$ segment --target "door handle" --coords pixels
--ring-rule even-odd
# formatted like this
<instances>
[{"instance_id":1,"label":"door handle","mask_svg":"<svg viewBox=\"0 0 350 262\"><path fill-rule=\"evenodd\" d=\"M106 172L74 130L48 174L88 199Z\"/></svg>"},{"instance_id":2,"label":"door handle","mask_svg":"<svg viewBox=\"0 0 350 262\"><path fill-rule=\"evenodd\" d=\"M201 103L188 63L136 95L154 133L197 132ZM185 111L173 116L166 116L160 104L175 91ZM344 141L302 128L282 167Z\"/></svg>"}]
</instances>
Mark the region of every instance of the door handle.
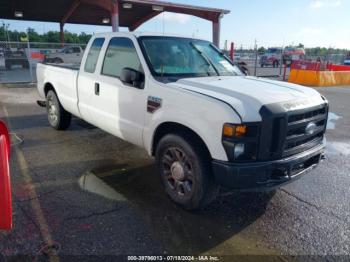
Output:
<instances>
[{"instance_id":1,"label":"door handle","mask_svg":"<svg viewBox=\"0 0 350 262\"><path fill-rule=\"evenodd\" d=\"M99 95L100 93L100 87L99 83L95 83L95 95Z\"/></svg>"}]
</instances>

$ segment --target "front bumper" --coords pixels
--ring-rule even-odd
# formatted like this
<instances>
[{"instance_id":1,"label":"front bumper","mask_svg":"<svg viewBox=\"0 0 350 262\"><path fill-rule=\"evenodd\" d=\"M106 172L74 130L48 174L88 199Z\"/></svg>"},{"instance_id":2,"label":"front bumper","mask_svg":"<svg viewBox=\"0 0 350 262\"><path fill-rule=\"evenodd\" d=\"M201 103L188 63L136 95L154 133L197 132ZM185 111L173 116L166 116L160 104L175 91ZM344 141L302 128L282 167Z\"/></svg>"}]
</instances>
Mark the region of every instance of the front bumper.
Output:
<instances>
[{"instance_id":1,"label":"front bumper","mask_svg":"<svg viewBox=\"0 0 350 262\"><path fill-rule=\"evenodd\" d=\"M213 160L212 165L213 171L216 183L223 186L243 191L266 191L273 190L278 187L296 180L309 171L315 168L324 157L325 144L323 143L306 151L284 159L272 161L264 162L247 163L241 164Z\"/></svg>"}]
</instances>

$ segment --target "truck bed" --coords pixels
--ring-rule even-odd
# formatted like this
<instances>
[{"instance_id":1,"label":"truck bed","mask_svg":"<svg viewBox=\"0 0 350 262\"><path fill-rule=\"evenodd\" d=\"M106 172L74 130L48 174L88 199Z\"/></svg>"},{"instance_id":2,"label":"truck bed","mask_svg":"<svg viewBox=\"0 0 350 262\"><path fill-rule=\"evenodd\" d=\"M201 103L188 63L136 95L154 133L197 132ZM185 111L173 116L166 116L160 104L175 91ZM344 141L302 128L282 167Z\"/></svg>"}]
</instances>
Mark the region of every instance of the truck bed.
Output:
<instances>
[{"instance_id":1,"label":"truck bed","mask_svg":"<svg viewBox=\"0 0 350 262\"><path fill-rule=\"evenodd\" d=\"M44 99L46 96L45 88L48 88L48 84L54 87L60 101L62 105L66 110L79 117L80 115L78 108L77 80L78 79L79 69L78 65L68 64L52 64L38 63L36 71L37 77L37 82L39 94Z\"/></svg>"},{"instance_id":2,"label":"truck bed","mask_svg":"<svg viewBox=\"0 0 350 262\"><path fill-rule=\"evenodd\" d=\"M80 64L76 64L62 63L59 64L55 63L48 63L44 62L41 64L43 64L56 67L64 68L74 70L79 70L80 66Z\"/></svg>"}]
</instances>

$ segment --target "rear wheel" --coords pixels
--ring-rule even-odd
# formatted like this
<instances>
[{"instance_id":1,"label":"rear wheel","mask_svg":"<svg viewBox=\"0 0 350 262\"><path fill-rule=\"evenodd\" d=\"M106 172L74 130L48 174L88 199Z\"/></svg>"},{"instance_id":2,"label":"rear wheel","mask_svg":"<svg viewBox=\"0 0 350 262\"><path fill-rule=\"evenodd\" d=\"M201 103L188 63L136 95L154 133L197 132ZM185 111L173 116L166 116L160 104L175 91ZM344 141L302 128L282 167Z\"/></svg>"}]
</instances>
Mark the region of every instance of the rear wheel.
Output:
<instances>
[{"instance_id":1,"label":"rear wheel","mask_svg":"<svg viewBox=\"0 0 350 262\"><path fill-rule=\"evenodd\" d=\"M51 90L47 93L46 100L46 104L47 110L48 120L51 126L57 130L64 130L68 128L71 122L71 114L64 109L60 103L56 94L53 90Z\"/></svg>"},{"instance_id":2,"label":"rear wheel","mask_svg":"<svg viewBox=\"0 0 350 262\"><path fill-rule=\"evenodd\" d=\"M186 135L168 134L162 138L158 144L156 152L156 160L163 184L166 192L173 201L184 208L189 210L201 208L212 201L216 195L217 189L213 179L210 163L210 159L203 145L197 141L194 136Z\"/></svg>"}]
</instances>

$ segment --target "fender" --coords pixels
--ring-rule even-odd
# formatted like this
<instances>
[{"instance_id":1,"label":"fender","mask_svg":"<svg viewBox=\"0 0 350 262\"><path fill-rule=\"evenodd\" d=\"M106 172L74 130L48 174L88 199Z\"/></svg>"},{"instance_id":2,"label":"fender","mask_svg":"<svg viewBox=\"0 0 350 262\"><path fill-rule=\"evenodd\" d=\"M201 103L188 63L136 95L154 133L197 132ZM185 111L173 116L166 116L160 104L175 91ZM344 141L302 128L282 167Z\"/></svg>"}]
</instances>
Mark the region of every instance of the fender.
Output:
<instances>
[{"instance_id":1,"label":"fender","mask_svg":"<svg viewBox=\"0 0 350 262\"><path fill-rule=\"evenodd\" d=\"M148 127L144 129L144 145L146 149L151 156L152 152L152 148L154 136L155 132L160 125L166 122L171 122L180 124L190 129L194 132L203 140L207 147L213 159L218 159L223 161L227 161L227 155L224 148L221 143L217 143L217 141L221 141L222 131L222 118L211 118L211 124L209 128L208 124L209 122L204 116L200 117L193 115L189 115L188 111L176 110L176 115L171 107L163 110L157 111L154 114L150 123ZM238 115L236 118L227 118L227 121L223 122L229 122L229 119L235 122L239 123L240 119ZM230 108L227 112L234 113Z\"/></svg>"}]
</instances>

